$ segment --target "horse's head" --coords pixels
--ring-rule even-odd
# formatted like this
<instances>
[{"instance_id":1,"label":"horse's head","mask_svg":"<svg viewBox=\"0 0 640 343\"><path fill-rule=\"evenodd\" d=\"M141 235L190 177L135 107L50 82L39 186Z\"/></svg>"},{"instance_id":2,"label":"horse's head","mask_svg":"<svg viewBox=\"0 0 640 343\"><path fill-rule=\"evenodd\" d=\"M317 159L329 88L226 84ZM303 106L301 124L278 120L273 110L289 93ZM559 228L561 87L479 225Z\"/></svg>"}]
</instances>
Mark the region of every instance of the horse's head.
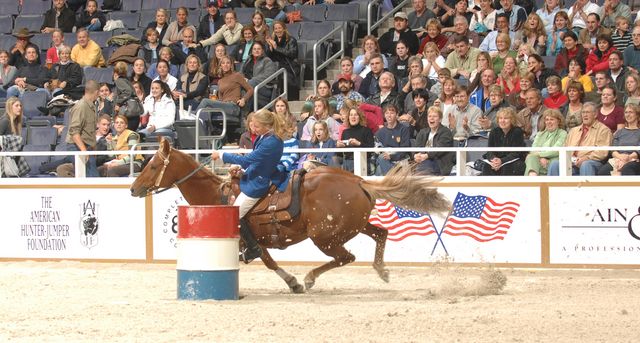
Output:
<instances>
[{"instance_id":1,"label":"horse's head","mask_svg":"<svg viewBox=\"0 0 640 343\"><path fill-rule=\"evenodd\" d=\"M176 177L174 168L170 168L171 163L174 158L172 154L174 151L166 138L162 137L160 141L160 145L156 153L149 162L136 179L130 188L132 196L137 197L144 197L148 195L152 192L160 188L164 188L171 187L178 178Z\"/></svg>"}]
</instances>

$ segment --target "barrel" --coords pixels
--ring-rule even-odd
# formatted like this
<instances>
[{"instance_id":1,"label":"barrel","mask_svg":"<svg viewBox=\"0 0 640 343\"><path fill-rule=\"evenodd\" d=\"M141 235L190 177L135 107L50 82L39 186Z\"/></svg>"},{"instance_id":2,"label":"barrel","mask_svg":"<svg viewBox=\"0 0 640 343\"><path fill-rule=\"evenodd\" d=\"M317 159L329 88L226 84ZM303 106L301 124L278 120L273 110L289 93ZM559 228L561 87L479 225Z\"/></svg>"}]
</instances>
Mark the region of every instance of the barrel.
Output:
<instances>
[{"instance_id":1,"label":"barrel","mask_svg":"<svg viewBox=\"0 0 640 343\"><path fill-rule=\"evenodd\" d=\"M239 245L239 210L237 206L178 206L177 264L177 299L182 300L237 300L239 291L239 261L238 257Z\"/></svg>"}]
</instances>

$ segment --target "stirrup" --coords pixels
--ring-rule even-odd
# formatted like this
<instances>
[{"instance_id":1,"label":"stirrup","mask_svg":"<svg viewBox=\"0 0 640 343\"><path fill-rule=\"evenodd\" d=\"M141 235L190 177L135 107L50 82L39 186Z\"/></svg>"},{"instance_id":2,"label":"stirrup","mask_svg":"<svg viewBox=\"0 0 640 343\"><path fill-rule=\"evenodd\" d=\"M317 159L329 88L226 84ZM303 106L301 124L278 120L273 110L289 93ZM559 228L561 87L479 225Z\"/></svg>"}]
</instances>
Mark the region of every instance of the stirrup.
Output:
<instances>
[{"instance_id":1,"label":"stirrup","mask_svg":"<svg viewBox=\"0 0 640 343\"><path fill-rule=\"evenodd\" d=\"M251 249L246 248L239 254L240 261L242 261L246 264L248 264L254 260L255 259L261 257L262 253L262 250L260 246L255 246L255 248Z\"/></svg>"}]
</instances>

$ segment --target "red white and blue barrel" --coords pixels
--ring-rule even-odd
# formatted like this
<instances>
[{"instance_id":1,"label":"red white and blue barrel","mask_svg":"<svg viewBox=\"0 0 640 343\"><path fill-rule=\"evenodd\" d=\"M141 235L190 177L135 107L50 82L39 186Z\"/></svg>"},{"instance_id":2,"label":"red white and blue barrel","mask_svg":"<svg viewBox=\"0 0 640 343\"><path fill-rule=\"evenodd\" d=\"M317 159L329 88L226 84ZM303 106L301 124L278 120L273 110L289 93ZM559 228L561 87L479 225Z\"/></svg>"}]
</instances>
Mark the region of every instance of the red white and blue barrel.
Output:
<instances>
[{"instance_id":1,"label":"red white and blue barrel","mask_svg":"<svg viewBox=\"0 0 640 343\"><path fill-rule=\"evenodd\" d=\"M239 244L239 209L235 206L178 206L177 262L177 297L181 300L205 300L209 299L222 300L237 300L239 291L239 262L238 258Z\"/></svg>"}]
</instances>

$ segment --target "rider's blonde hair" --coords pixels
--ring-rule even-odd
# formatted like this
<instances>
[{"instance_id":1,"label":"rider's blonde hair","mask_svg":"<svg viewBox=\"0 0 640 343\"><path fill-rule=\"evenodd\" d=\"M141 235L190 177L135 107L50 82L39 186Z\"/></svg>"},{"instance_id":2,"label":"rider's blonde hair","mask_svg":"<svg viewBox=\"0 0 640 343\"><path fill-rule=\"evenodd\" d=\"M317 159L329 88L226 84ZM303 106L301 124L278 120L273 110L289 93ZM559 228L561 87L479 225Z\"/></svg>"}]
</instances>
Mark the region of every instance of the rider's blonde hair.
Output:
<instances>
[{"instance_id":1,"label":"rider's blonde hair","mask_svg":"<svg viewBox=\"0 0 640 343\"><path fill-rule=\"evenodd\" d=\"M276 136L282 140L287 139L287 126L283 117L265 109L263 109L254 113L253 120L272 130Z\"/></svg>"}]
</instances>

